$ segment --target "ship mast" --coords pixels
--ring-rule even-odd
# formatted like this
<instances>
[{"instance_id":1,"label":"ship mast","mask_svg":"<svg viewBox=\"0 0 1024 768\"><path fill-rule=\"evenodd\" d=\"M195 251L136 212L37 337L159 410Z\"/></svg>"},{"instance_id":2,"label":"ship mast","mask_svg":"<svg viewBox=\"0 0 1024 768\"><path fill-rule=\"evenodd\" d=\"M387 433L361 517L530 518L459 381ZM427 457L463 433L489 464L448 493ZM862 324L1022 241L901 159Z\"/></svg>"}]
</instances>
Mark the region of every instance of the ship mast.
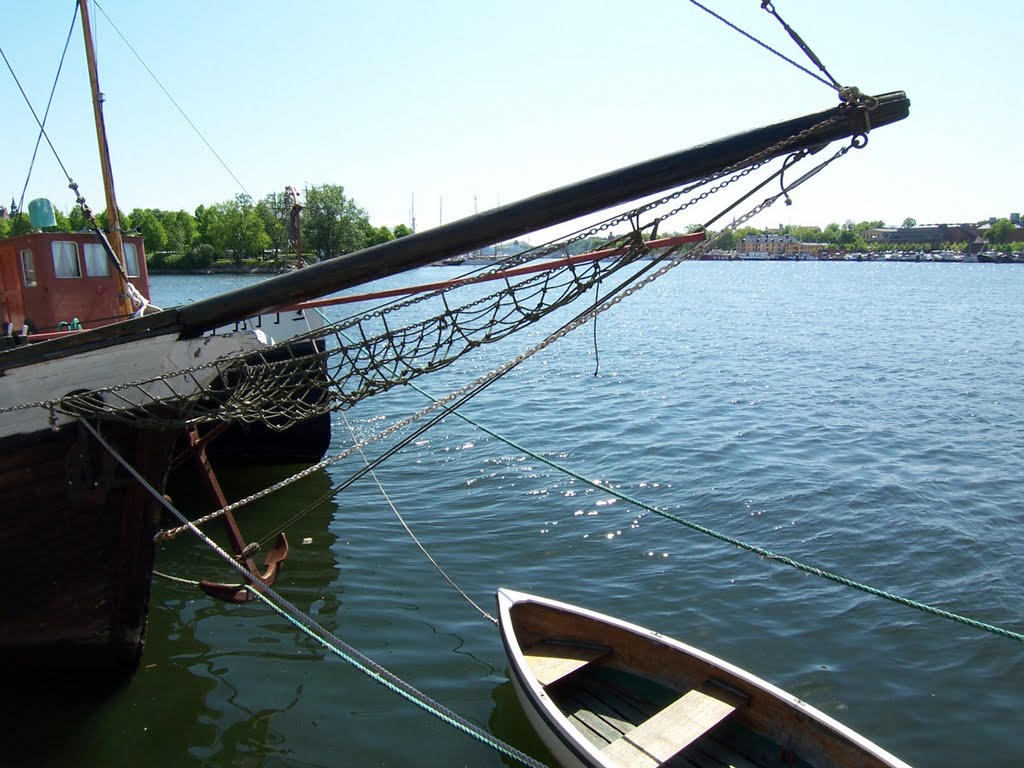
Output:
<instances>
[{"instance_id":1,"label":"ship mast","mask_svg":"<svg viewBox=\"0 0 1024 768\"><path fill-rule=\"evenodd\" d=\"M129 296L124 269L125 261L121 227L114 189L113 177L102 109L103 95L100 89L87 0L78 0L81 16L88 70L92 95L94 116L106 202L106 206L109 232L108 240L120 266L117 277L120 290L118 301L119 306L126 318L132 315L133 309Z\"/></svg>"}]
</instances>

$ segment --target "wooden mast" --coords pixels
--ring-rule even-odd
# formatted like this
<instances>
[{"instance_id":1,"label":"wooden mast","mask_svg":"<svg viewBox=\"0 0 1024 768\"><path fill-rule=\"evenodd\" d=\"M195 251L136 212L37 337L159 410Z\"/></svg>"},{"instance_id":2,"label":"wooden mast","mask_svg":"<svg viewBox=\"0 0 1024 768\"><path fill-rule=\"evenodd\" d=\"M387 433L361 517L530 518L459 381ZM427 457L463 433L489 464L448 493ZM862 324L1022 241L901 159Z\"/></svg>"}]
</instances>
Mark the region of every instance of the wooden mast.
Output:
<instances>
[{"instance_id":1,"label":"wooden mast","mask_svg":"<svg viewBox=\"0 0 1024 768\"><path fill-rule=\"evenodd\" d=\"M91 90L95 123L105 195L109 231L108 239L120 266L117 276L119 288L118 304L122 313L128 318L133 314L133 308L129 296L124 270L125 262L121 227L114 189L114 184L102 108L103 95L100 89L87 0L78 0L81 15L85 47Z\"/></svg>"}]
</instances>

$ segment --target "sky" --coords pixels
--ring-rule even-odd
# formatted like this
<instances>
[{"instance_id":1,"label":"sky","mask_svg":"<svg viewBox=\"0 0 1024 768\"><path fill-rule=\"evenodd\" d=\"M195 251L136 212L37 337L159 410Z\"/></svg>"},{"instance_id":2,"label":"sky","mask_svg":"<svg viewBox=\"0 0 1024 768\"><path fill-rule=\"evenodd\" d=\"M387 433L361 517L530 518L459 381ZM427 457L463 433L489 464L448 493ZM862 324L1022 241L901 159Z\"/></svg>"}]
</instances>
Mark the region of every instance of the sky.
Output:
<instances>
[{"instance_id":1,"label":"sky","mask_svg":"<svg viewBox=\"0 0 1024 768\"><path fill-rule=\"evenodd\" d=\"M414 224L419 231L556 187L731 134L836 105L836 92L722 24L687 0L522 0L518 2L305 0L300 3L243 0L103 0L91 6L119 208L193 209L247 193L257 200L288 185L340 184L376 225ZM867 148L854 151L793 193L791 206L776 205L749 223L761 227L881 220L893 226L913 217L919 224L979 221L1024 210L1020 140L1024 120L1019 61L1020 16L1011 0L857 0L774 0L774 9L800 35L839 82L875 94L903 89L912 101L909 119L872 132ZM73 19L75 0L2 1L0 47L36 111L42 116ZM64 174L45 143L28 175L38 128L7 66L0 60L0 202L23 198L48 197L65 213L75 204ZM104 208L81 33L75 26L46 125L61 162L96 211ZM703 0L704 4L772 47L814 69L759 0Z\"/></svg>"}]
</instances>

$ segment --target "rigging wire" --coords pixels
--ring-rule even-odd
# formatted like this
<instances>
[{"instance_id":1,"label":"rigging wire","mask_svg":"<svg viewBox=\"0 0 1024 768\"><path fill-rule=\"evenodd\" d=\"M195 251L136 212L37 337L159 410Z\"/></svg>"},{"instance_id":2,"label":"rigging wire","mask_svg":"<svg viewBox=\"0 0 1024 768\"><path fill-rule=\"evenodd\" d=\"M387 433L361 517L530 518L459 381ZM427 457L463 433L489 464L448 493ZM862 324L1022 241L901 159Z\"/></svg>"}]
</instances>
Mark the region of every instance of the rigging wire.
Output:
<instances>
[{"instance_id":1,"label":"rigging wire","mask_svg":"<svg viewBox=\"0 0 1024 768\"><path fill-rule=\"evenodd\" d=\"M40 131L36 140L22 192L19 200L18 211L23 210L25 196L31 177L40 144L44 136L44 129L53 100L74 29L77 21L79 7L76 2L74 9L73 16L49 97L40 126Z\"/></svg>"},{"instance_id":2,"label":"rigging wire","mask_svg":"<svg viewBox=\"0 0 1024 768\"><path fill-rule=\"evenodd\" d=\"M50 139L41 121L6 55L0 46L0 54L8 68L27 106L40 129L40 133L46 140L57 162L65 176L71 182L71 177L63 163L59 154Z\"/></svg>"},{"instance_id":3,"label":"rigging wire","mask_svg":"<svg viewBox=\"0 0 1024 768\"><path fill-rule=\"evenodd\" d=\"M156 84L163 92L200 139L206 146L244 193L251 198L252 196L223 159L217 152L199 129L165 87L120 30L101 5L94 0L94 4L107 20L123 42L144 68Z\"/></svg>"},{"instance_id":4,"label":"rigging wire","mask_svg":"<svg viewBox=\"0 0 1024 768\"><path fill-rule=\"evenodd\" d=\"M772 562L777 562L803 572L942 618L1013 640L1024 641L1024 635L1007 629L892 593L770 551L686 519L673 513L645 503L613 488L599 484L563 466L504 437L464 415L457 409L471 398L466 397L455 403L451 403L451 397L440 400L432 397L413 382L407 382L413 388L444 410L432 418L417 434L441 420L445 414L455 415L487 434L569 476L647 511ZM863 147L862 137L854 136L851 143L792 182L782 184L780 190L723 230L734 229L781 198L788 199L788 192L802 184L853 149ZM576 321L584 321L601 313L674 266L671 262L646 280L628 290L621 296L614 295L625 288L621 284L602 304L580 314ZM787 158L782 169L760 185L783 174L786 169L801 158L795 154ZM409 442L404 441L374 461L374 467ZM701 248L709 248L714 240L703 243ZM570 329L578 326L574 320L565 327ZM332 488L324 500L338 491ZM494 381L495 377L487 381L488 385Z\"/></svg>"},{"instance_id":5,"label":"rigging wire","mask_svg":"<svg viewBox=\"0 0 1024 768\"><path fill-rule=\"evenodd\" d=\"M810 60L817 65L827 77L823 77L797 62L756 37L696 0L690 0L691 3L761 47L839 93L843 88L828 72L820 60L799 36L778 14L769 0L762 0L761 7L776 18Z\"/></svg>"}]
</instances>

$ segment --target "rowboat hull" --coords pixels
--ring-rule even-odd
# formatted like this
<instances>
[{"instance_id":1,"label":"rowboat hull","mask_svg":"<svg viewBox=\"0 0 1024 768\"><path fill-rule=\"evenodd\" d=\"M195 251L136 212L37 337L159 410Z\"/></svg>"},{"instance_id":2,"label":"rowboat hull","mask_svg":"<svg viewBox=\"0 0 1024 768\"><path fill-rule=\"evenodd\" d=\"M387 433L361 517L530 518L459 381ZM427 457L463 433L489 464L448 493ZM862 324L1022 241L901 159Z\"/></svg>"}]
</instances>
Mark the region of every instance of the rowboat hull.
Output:
<instances>
[{"instance_id":1,"label":"rowboat hull","mask_svg":"<svg viewBox=\"0 0 1024 768\"><path fill-rule=\"evenodd\" d=\"M762 767L788 765L816 768L908 768L905 763L817 709L748 672L691 646L628 622L546 598L500 589L497 596L500 626L515 690L532 725L560 764L567 768L741 765Z\"/></svg>"}]
</instances>

